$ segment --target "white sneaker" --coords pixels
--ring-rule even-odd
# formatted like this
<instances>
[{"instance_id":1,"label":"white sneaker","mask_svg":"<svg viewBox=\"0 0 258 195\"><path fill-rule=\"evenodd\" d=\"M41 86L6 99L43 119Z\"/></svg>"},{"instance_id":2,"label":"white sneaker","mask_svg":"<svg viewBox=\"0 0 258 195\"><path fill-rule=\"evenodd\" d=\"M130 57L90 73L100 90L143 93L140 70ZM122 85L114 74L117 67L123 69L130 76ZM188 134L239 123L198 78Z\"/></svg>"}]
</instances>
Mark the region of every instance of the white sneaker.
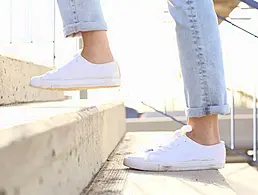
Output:
<instances>
[{"instance_id":1,"label":"white sneaker","mask_svg":"<svg viewBox=\"0 0 258 195\"><path fill-rule=\"evenodd\" d=\"M39 76L33 77L30 82L30 86L38 88L46 89L59 90L79 90L97 88L120 87L120 73L118 64L116 62L112 62L104 64L93 64L89 62L84 58L80 55L77 55L72 61L67 64L56 70L50 71L43 75Z\"/></svg>"},{"instance_id":2,"label":"white sneaker","mask_svg":"<svg viewBox=\"0 0 258 195\"><path fill-rule=\"evenodd\" d=\"M186 132L191 132L193 127L186 125L181 128L181 129L176 131L171 140L166 144L155 149L150 149L142 153L136 154L132 154L125 157L124 161L124 165L131 168L139 170L152 171L169 171L192 170L215 169L223 168L225 163L226 154L224 141L215 145L207 146L201 145L195 142L186 136Z\"/></svg>"}]
</instances>

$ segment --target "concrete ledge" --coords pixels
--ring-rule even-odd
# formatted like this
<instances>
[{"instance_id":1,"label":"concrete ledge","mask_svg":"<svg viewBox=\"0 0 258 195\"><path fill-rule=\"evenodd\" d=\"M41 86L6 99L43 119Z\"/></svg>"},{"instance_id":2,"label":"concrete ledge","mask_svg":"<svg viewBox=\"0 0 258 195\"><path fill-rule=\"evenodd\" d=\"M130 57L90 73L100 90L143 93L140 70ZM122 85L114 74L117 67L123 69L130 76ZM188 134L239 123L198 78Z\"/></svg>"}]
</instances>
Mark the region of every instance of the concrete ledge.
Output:
<instances>
[{"instance_id":1,"label":"concrete ledge","mask_svg":"<svg viewBox=\"0 0 258 195\"><path fill-rule=\"evenodd\" d=\"M162 117L159 117L155 118L149 118L131 119L127 119L127 132L148 131L173 131L180 128L181 126L180 124L168 118ZM235 116L235 145L237 149L252 149L253 145L252 144L252 124L253 126L252 118L252 114L238 114L236 115ZM221 139L225 141L229 146L231 138L230 135L231 122L230 117L231 116L228 115L224 116L220 116L219 123L220 127ZM186 117L179 116L175 117L179 120L187 122L186 121ZM247 110L246 113L248 113Z\"/></svg>"},{"instance_id":2,"label":"concrete ledge","mask_svg":"<svg viewBox=\"0 0 258 195\"><path fill-rule=\"evenodd\" d=\"M10 122L0 123L0 195L64 195L79 195L99 170L125 133L125 109L123 103L97 104L91 104L86 101L70 101L30 104L25 106L5 107L0 107L0 117L6 121L12 117L4 117L5 113L16 111L21 117L16 117ZM26 115L23 113L31 113Z\"/></svg>"},{"instance_id":3,"label":"concrete ledge","mask_svg":"<svg viewBox=\"0 0 258 195\"><path fill-rule=\"evenodd\" d=\"M48 67L36 65L35 64L0 56L0 105L2 105L25 102L44 101L51 101L64 100L64 96L63 92L49 91L37 89L33 88L29 86L30 77L43 74L51 69Z\"/></svg>"}]
</instances>

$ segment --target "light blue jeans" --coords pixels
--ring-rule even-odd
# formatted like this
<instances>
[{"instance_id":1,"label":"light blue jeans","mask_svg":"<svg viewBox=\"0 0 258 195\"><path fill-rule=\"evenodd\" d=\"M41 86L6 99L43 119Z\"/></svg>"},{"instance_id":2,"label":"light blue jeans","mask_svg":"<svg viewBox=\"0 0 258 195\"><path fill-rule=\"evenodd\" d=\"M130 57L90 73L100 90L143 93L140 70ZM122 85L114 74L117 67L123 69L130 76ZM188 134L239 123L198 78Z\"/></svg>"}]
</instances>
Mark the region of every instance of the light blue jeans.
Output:
<instances>
[{"instance_id":1,"label":"light blue jeans","mask_svg":"<svg viewBox=\"0 0 258 195\"><path fill-rule=\"evenodd\" d=\"M186 105L186 117L199 117L214 114L227 114L230 110L227 101L227 95L224 74L224 69L223 65L221 44L217 19L212 0L169 0L168 3L170 13L176 23L176 30L178 46L180 56L181 68L184 82ZM103 16L101 6L99 0L58 0L58 3L64 26L64 33L66 37L78 35L79 32L97 30L107 30L107 26Z\"/></svg>"}]
</instances>

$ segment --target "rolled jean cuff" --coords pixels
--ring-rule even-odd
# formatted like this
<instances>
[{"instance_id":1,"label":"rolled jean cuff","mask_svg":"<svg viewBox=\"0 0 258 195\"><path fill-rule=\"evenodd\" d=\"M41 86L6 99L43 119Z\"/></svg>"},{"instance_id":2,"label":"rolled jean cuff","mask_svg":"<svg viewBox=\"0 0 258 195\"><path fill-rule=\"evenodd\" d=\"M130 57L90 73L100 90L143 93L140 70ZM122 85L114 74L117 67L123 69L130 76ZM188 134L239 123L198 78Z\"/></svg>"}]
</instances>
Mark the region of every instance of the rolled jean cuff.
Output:
<instances>
[{"instance_id":1,"label":"rolled jean cuff","mask_svg":"<svg viewBox=\"0 0 258 195\"><path fill-rule=\"evenodd\" d=\"M187 108L185 111L186 116L189 117L200 117L210 115L220 114L223 115L230 113L230 109L229 105L223 105L219 106L211 106L200 108Z\"/></svg>"},{"instance_id":2,"label":"rolled jean cuff","mask_svg":"<svg viewBox=\"0 0 258 195\"><path fill-rule=\"evenodd\" d=\"M107 24L105 22L101 22L97 21L99 22L83 22L71 24L65 26L63 30L65 37L72 37L79 36L80 34L80 32L94 31L99 30L107 30Z\"/></svg>"}]
</instances>

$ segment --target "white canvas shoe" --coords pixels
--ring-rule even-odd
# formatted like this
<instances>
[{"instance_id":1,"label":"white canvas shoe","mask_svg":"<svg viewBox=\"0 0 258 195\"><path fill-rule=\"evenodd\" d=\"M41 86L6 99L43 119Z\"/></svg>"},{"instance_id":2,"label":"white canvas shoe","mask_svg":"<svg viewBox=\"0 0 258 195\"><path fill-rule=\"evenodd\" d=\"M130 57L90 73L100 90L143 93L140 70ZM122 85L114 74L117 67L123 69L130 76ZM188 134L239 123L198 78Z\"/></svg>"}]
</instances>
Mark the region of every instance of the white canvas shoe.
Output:
<instances>
[{"instance_id":1,"label":"white canvas shoe","mask_svg":"<svg viewBox=\"0 0 258 195\"><path fill-rule=\"evenodd\" d=\"M33 77L30 82L30 86L38 88L56 90L79 90L96 88L100 88L119 87L120 85L120 73L118 64L116 62L112 62L104 64L94 64L89 62L84 58L80 54L71 61L65 65L56 70L50 71L43 75Z\"/></svg>"},{"instance_id":2,"label":"white canvas shoe","mask_svg":"<svg viewBox=\"0 0 258 195\"><path fill-rule=\"evenodd\" d=\"M165 144L154 149L150 149L146 151L141 153L128 155L124 159L124 165L131 168L139 170L150 171L169 171L192 170L215 169L223 168L225 163L226 154L224 141L218 144L209 146L202 145L197 143L186 136L186 133L192 131L192 126L187 125L178 130L177 130L169 142Z\"/></svg>"}]
</instances>

